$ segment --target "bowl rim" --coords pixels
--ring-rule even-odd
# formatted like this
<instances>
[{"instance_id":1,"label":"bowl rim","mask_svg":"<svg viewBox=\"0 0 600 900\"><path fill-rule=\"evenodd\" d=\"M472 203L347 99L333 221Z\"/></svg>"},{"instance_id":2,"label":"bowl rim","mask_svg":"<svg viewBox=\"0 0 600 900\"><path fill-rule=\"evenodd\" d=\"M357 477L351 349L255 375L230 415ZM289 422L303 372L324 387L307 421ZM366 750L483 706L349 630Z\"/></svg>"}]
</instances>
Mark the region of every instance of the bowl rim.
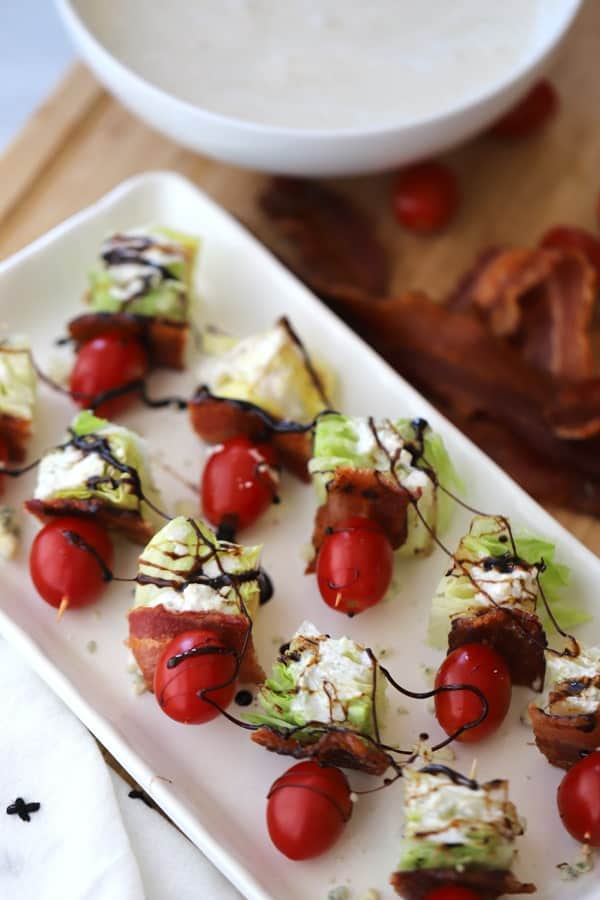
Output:
<instances>
[{"instance_id":1,"label":"bowl rim","mask_svg":"<svg viewBox=\"0 0 600 900\"><path fill-rule=\"evenodd\" d=\"M433 125L440 125L468 111L495 99L505 91L522 80L544 60L566 35L582 5L583 0L563 0L563 9L556 17L556 22L534 53L530 51L521 61L518 67L466 101L456 103L440 113L413 118L400 124L390 124L345 128L303 128L262 123L213 111L181 98L149 81L112 53L88 26L74 6L78 0L53 0L67 30L79 46L88 44L105 64L162 104L170 104L174 110L184 113L186 117L199 117L220 128L231 129L266 138L292 139L308 143L317 140L358 140L366 138L391 136Z\"/></svg>"}]
</instances>

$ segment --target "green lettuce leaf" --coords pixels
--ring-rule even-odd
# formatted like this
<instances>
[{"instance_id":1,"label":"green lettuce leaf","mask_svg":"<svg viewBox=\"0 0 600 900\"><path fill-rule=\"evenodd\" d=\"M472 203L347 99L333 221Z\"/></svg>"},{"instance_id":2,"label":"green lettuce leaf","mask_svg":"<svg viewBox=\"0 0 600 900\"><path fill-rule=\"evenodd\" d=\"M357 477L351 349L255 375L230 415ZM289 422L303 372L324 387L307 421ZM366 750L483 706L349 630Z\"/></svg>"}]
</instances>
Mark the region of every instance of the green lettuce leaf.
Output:
<instances>
[{"instance_id":1,"label":"green lettuce leaf","mask_svg":"<svg viewBox=\"0 0 600 900\"><path fill-rule=\"evenodd\" d=\"M258 570L262 546L245 547L241 545L219 540L211 529L200 520L178 516L170 521L154 535L140 556L137 574L184 584L192 573L199 573L199 555L206 559L201 565L202 574L214 578L223 572L238 575ZM236 615L245 611L251 618L255 617L260 601L260 588L257 578L240 583L237 591L231 586L211 591L209 596L203 596L202 605L197 607L198 611L213 609L229 614ZM135 606L153 606L161 603L169 608L191 609L196 603L192 586L183 590L151 584L137 584L135 594Z\"/></svg>"},{"instance_id":2,"label":"green lettuce leaf","mask_svg":"<svg viewBox=\"0 0 600 900\"><path fill-rule=\"evenodd\" d=\"M147 290L140 296L126 302L127 312L136 315L165 318L174 321L186 321L188 314L187 298L192 289L194 268L200 245L200 241L195 237L161 226L145 229L142 233L166 238L171 242L180 246L184 252L183 258L166 263L165 268L169 273L170 278L162 278L159 284ZM122 309L124 301L115 296L112 291L117 285L103 260L89 272L89 301L93 311L115 313Z\"/></svg>"},{"instance_id":3,"label":"green lettuce leaf","mask_svg":"<svg viewBox=\"0 0 600 900\"><path fill-rule=\"evenodd\" d=\"M546 569L538 577L550 609L561 626L566 629L590 620L589 614L568 599L564 594L571 574L569 568L555 560L556 549L554 544L523 530L513 532L517 555L531 565L544 563ZM466 575L447 574L441 579L433 599L428 631L428 639L431 644L442 649L446 647L452 617L466 613L478 591ZM509 530L503 517L474 516L469 533L462 538L455 554L456 558L466 563L475 564L489 556L500 556L512 550ZM549 619L541 599L538 599L537 612L545 627L549 627Z\"/></svg>"},{"instance_id":4,"label":"green lettuce leaf","mask_svg":"<svg viewBox=\"0 0 600 900\"><path fill-rule=\"evenodd\" d=\"M137 471L144 495L156 497L156 493L147 468L143 443L137 434L130 430L95 415L90 410L82 410L71 423L71 431L79 437L95 434L105 438L114 457ZM49 497L45 495L42 499L77 499L82 500L97 498L119 508L129 510L140 510L140 500L124 478L124 473L107 462L103 462L102 477L109 479L96 485L92 488L85 483L53 492ZM58 447L48 453L41 461L38 485L43 481L45 467L54 463L56 455L66 453L69 449Z\"/></svg>"}]
</instances>

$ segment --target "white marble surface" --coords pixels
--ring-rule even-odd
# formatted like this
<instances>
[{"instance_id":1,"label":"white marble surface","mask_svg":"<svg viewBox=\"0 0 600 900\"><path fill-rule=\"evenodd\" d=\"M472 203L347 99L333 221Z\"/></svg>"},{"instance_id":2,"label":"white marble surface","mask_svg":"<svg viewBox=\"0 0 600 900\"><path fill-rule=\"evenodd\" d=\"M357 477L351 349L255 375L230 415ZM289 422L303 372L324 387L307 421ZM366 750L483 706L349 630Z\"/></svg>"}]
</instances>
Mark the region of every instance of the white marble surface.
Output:
<instances>
[{"instance_id":1,"label":"white marble surface","mask_svg":"<svg viewBox=\"0 0 600 900\"><path fill-rule=\"evenodd\" d=\"M0 153L7 144L54 86L74 57L74 52L60 23L52 0L0 0Z\"/></svg>"}]
</instances>

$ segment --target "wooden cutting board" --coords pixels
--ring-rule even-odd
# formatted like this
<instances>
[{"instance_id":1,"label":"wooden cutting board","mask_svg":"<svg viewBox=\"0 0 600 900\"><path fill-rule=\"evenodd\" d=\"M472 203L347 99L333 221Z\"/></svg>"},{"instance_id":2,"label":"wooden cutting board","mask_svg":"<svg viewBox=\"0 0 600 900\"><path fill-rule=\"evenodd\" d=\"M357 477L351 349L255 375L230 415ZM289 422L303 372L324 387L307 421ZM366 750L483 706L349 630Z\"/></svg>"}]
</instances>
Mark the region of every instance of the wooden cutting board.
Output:
<instances>
[{"instance_id":1,"label":"wooden cutting board","mask_svg":"<svg viewBox=\"0 0 600 900\"><path fill-rule=\"evenodd\" d=\"M523 141L501 142L480 136L444 157L460 176L464 200L457 220L439 237L415 237L398 228L390 212L391 174L339 180L335 185L369 211L382 239L394 251L393 291L419 287L434 297L443 295L469 265L482 245L532 243L550 225L566 222L597 229L596 210L600 186L600 76L600 1L588 0L549 72L562 97L560 113L541 135ZM0 258L4 258L133 174L154 169L179 170L244 222L274 250L282 250L279 237L259 213L255 200L266 176L238 169L186 151L137 120L101 88L87 69L77 64L0 160ZM600 554L600 523L584 516L552 510L569 530L596 552Z\"/></svg>"}]
</instances>

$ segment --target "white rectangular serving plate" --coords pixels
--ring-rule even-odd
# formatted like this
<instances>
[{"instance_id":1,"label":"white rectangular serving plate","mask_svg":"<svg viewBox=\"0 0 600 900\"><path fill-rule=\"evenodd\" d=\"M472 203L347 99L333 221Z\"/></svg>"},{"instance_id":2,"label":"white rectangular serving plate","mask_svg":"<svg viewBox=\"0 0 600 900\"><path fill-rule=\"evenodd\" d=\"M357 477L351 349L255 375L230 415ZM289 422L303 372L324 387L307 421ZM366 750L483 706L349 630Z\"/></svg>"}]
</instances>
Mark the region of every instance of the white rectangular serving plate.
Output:
<instances>
[{"instance_id":1,"label":"white rectangular serving plate","mask_svg":"<svg viewBox=\"0 0 600 900\"><path fill-rule=\"evenodd\" d=\"M69 612L57 624L55 612L38 598L28 576L28 550L38 525L23 514L23 541L18 560L3 564L0 629L64 701L202 851L252 900L324 900L333 885L348 885L353 900L369 887L379 890L382 900L395 896L387 881L397 861L401 824L401 783L359 799L343 838L329 853L311 862L291 863L271 846L265 827L265 798L270 784L294 761L268 753L252 743L248 733L220 719L202 727L181 726L160 713L152 694L135 695L127 668L125 613L133 600L130 586L113 584L95 607ZM557 542L558 557L572 568L571 592L575 603L596 609L600 563L326 308L230 216L180 175L158 172L135 177L0 265L0 319L10 332L29 333L37 362L47 370L55 353L54 340L66 332L66 322L80 312L86 272L105 234L154 221L202 236L204 242L197 284L203 300L199 319L243 336L264 329L283 313L289 316L312 353L338 371L340 384L335 406L348 413L381 416L423 416L442 433L454 462L468 486L466 498L474 507L510 516L515 526L524 526ZM254 638L263 666L268 670L280 645L306 617L333 636L345 633L378 651L386 650L385 663L403 684L417 691L431 686L424 666L438 666L442 655L426 647L424 638L431 595L448 562L441 551L403 565L395 597L351 620L329 609L320 599L313 577L303 575L303 551L310 537L315 504L312 489L284 475L282 498L242 540L264 542L264 563L276 586L275 598L259 612ZM598 895L593 874L567 884L561 880L555 864L576 858L578 847L560 826L554 795L562 773L548 765L532 744L532 732L519 721L531 693L517 688L507 720L493 738L477 746L457 745L455 766L467 772L475 754L480 778L509 777L513 799L529 825L514 869L522 880L537 882L540 898L591 898ZM169 511L198 511L197 495L181 479L197 484L206 449L191 430L186 413L137 408L120 419L147 437L157 460L156 475ZM422 730L441 737L429 704L405 699L389 691L390 711L383 737L409 748ZM39 410L30 458L58 442L75 411L71 401L41 384ZM158 396L172 391L188 396L195 384L193 368L184 374L158 373L152 377L151 392ZM33 491L35 473L9 483L5 499L17 506ZM121 542L114 565L119 575L135 575L137 550ZM470 515L457 506L446 541L451 548L468 526ZM593 622L580 632L589 643L598 641L598 628ZM356 788L372 785L367 776L349 774ZM89 640L97 643L96 653L86 648ZM161 460L180 475L174 476L163 467Z\"/></svg>"}]
</instances>

